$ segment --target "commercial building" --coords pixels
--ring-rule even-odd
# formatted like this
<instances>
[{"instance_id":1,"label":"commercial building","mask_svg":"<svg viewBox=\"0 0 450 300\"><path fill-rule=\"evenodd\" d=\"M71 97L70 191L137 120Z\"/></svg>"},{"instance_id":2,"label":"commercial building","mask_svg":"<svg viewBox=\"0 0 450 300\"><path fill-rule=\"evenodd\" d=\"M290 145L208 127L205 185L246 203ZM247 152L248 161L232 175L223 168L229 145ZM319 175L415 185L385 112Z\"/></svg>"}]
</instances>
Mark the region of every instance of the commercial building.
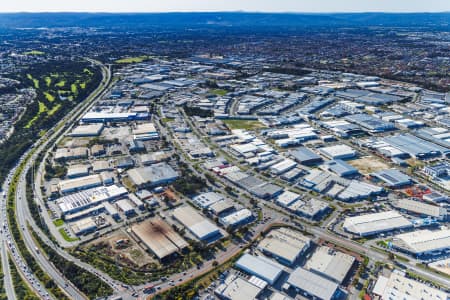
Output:
<instances>
[{"instance_id":1,"label":"commercial building","mask_svg":"<svg viewBox=\"0 0 450 300\"><path fill-rule=\"evenodd\" d=\"M409 199L402 199L393 204L398 208L421 216L427 216L432 217L438 220L443 221L447 219L447 209L444 207L430 204L420 201L413 200Z\"/></svg>"},{"instance_id":2,"label":"commercial building","mask_svg":"<svg viewBox=\"0 0 450 300\"><path fill-rule=\"evenodd\" d=\"M222 237L221 233L219 228L209 220L204 217L198 213L195 209L189 206L185 205L177 208L173 212L173 217L184 226L194 235L194 237L202 241L211 242L216 240Z\"/></svg>"},{"instance_id":3,"label":"commercial building","mask_svg":"<svg viewBox=\"0 0 450 300\"><path fill-rule=\"evenodd\" d=\"M396 211L384 211L386 212L368 214L352 217L347 217L344 222L343 227L346 231L362 236L366 236L399 229L409 228L413 226L411 222Z\"/></svg>"},{"instance_id":4,"label":"commercial building","mask_svg":"<svg viewBox=\"0 0 450 300\"><path fill-rule=\"evenodd\" d=\"M70 227L74 234L78 236L93 232L97 229L97 225L92 217L88 217L74 222L70 224Z\"/></svg>"},{"instance_id":5,"label":"commercial building","mask_svg":"<svg viewBox=\"0 0 450 300\"><path fill-rule=\"evenodd\" d=\"M224 196L218 193L212 192L207 192L198 195L193 198L192 200L195 205L203 209L203 208L207 208L214 204L215 203L226 199Z\"/></svg>"},{"instance_id":6,"label":"commercial building","mask_svg":"<svg viewBox=\"0 0 450 300\"><path fill-rule=\"evenodd\" d=\"M67 177L73 179L71 178L75 178L89 175L89 165L81 164L78 164L74 165L70 165L67 170Z\"/></svg>"},{"instance_id":7,"label":"commercial building","mask_svg":"<svg viewBox=\"0 0 450 300\"><path fill-rule=\"evenodd\" d=\"M395 125L393 123L387 122L373 116L366 114L352 114L354 115L347 116L345 119L358 125L365 129L367 131L373 133L383 132L396 129Z\"/></svg>"},{"instance_id":8,"label":"commercial building","mask_svg":"<svg viewBox=\"0 0 450 300\"><path fill-rule=\"evenodd\" d=\"M155 255L161 260L174 254L180 252L188 246L188 243L177 233L172 228L172 227L162 220L158 218L154 219L150 219L138 224L134 224L131 228L131 232L137 236L140 241Z\"/></svg>"},{"instance_id":9,"label":"commercial building","mask_svg":"<svg viewBox=\"0 0 450 300\"><path fill-rule=\"evenodd\" d=\"M425 229L426 230L417 230L412 232L401 234L395 236L392 242L392 246L397 249L404 252L417 256L430 255L441 254L446 251L450 249L450 229L445 229L437 230L433 231Z\"/></svg>"},{"instance_id":10,"label":"commercial building","mask_svg":"<svg viewBox=\"0 0 450 300\"><path fill-rule=\"evenodd\" d=\"M82 122L87 123L96 123L119 122L129 122L137 120L142 118L142 116L139 116L138 113L134 112L123 112L119 113L113 112L87 112L81 119ZM147 114L147 119L148 117L148 112Z\"/></svg>"},{"instance_id":11,"label":"commercial building","mask_svg":"<svg viewBox=\"0 0 450 300\"><path fill-rule=\"evenodd\" d=\"M87 158L88 156L88 148L84 147L77 147L75 148L58 148L55 153L54 157L56 161L65 161L78 159Z\"/></svg>"},{"instance_id":12,"label":"commercial building","mask_svg":"<svg viewBox=\"0 0 450 300\"><path fill-rule=\"evenodd\" d=\"M341 145L330 146L326 147L319 148L320 153L326 157L330 159L347 159L354 158L357 154L357 153L354 149L349 146L341 144Z\"/></svg>"},{"instance_id":13,"label":"commercial building","mask_svg":"<svg viewBox=\"0 0 450 300\"><path fill-rule=\"evenodd\" d=\"M250 274L258 277L273 285L281 275L283 271L283 267L274 261L268 259L261 256L254 256L246 253L236 262L235 266L240 269Z\"/></svg>"},{"instance_id":14,"label":"commercial building","mask_svg":"<svg viewBox=\"0 0 450 300\"><path fill-rule=\"evenodd\" d=\"M208 207L208 208L214 215L218 216L226 214L234 210L234 205L232 201L228 199L224 199L217 202L216 202Z\"/></svg>"},{"instance_id":15,"label":"commercial building","mask_svg":"<svg viewBox=\"0 0 450 300\"><path fill-rule=\"evenodd\" d=\"M400 134L398 135L386 137L382 139L384 142L397 149L407 154L411 157L421 160L435 157L439 157L450 152L450 149L436 144L417 137L410 134Z\"/></svg>"},{"instance_id":16,"label":"commercial building","mask_svg":"<svg viewBox=\"0 0 450 300\"><path fill-rule=\"evenodd\" d=\"M389 187L396 188L408 185L410 185L412 182L411 178L407 175L396 169L387 169L385 170L381 170L377 172L371 173L371 177L372 176L382 181Z\"/></svg>"},{"instance_id":17,"label":"commercial building","mask_svg":"<svg viewBox=\"0 0 450 300\"><path fill-rule=\"evenodd\" d=\"M334 160L326 161L322 166L324 167L323 168L331 172L332 172L341 177L343 177L355 175L359 173L358 170L344 161L340 159L336 159Z\"/></svg>"},{"instance_id":18,"label":"commercial building","mask_svg":"<svg viewBox=\"0 0 450 300\"><path fill-rule=\"evenodd\" d=\"M159 135L153 123L144 123L142 124L137 124L135 128L132 130L133 138L134 140L143 141L148 140L159 139Z\"/></svg>"},{"instance_id":19,"label":"commercial building","mask_svg":"<svg viewBox=\"0 0 450 300\"><path fill-rule=\"evenodd\" d=\"M115 202L115 204L118 210L122 212L125 216L129 217L135 215L136 213L135 209L127 199L122 199Z\"/></svg>"},{"instance_id":20,"label":"commercial building","mask_svg":"<svg viewBox=\"0 0 450 300\"><path fill-rule=\"evenodd\" d=\"M155 187L155 186L168 184L176 180L179 176L177 172L170 166L164 162L163 162L149 166L131 169L127 171L127 174L135 186L142 187L146 186L151 187Z\"/></svg>"},{"instance_id":21,"label":"commercial building","mask_svg":"<svg viewBox=\"0 0 450 300\"><path fill-rule=\"evenodd\" d=\"M74 128L70 134L70 136L75 137L88 137L99 136L103 130L104 126L103 124L89 124L87 125L81 125Z\"/></svg>"},{"instance_id":22,"label":"commercial building","mask_svg":"<svg viewBox=\"0 0 450 300\"><path fill-rule=\"evenodd\" d=\"M245 225L253 221L254 221L255 218L252 213L249 209L243 208L245 209L238 210L220 218L219 219L219 223L223 225L225 228L230 227L234 228Z\"/></svg>"},{"instance_id":23,"label":"commercial building","mask_svg":"<svg viewBox=\"0 0 450 300\"><path fill-rule=\"evenodd\" d=\"M443 162L438 164L430 166L426 166L423 168L423 172L432 178L435 178L447 176L450 174L450 163L446 162Z\"/></svg>"},{"instance_id":24,"label":"commercial building","mask_svg":"<svg viewBox=\"0 0 450 300\"><path fill-rule=\"evenodd\" d=\"M287 207L291 205L293 203L301 198L301 197L299 194L289 191L286 190L276 198L275 203L283 207Z\"/></svg>"},{"instance_id":25,"label":"commercial building","mask_svg":"<svg viewBox=\"0 0 450 300\"><path fill-rule=\"evenodd\" d=\"M88 176L87 176L70 179L65 180L61 180L58 184L58 187L61 194L65 194L83 190L88 189L102 185L102 181L100 175L96 174Z\"/></svg>"},{"instance_id":26,"label":"commercial building","mask_svg":"<svg viewBox=\"0 0 450 300\"><path fill-rule=\"evenodd\" d=\"M342 284L345 280L355 261L355 257L335 250L325 246L321 246L316 249L314 253L311 257L307 262L304 268L307 269L339 284Z\"/></svg>"},{"instance_id":27,"label":"commercial building","mask_svg":"<svg viewBox=\"0 0 450 300\"><path fill-rule=\"evenodd\" d=\"M406 277L404 273L395 269L389 277L380 275L372 291L373 294L379 296L382 300L399 299L403 299L420 300L424 299L431 300L448 300L448 295L446 292Z\"/></svg>"},{"instance_id":28,"label":"commercial building","mask_svg":"<svg viewBox=\"0 0 450 300\"><path fill-rule=\"evenodd\" d=\"M227 300L252 300L257 299L258 295L261 293L262 289L261 287L257 286L242 278L234 275L231 275L226 278L224 282L217 287L214 292L220 299Z\"/></svg>"},{"instance_id":29,"label":"commercial building","mask_svg":"<svg viewBox=\"0 0 450 300\"><path fill-rule=\"evenodd\" d=\"M134 194L128 194L128 197L129 199L133 204L135 206L140 210L144 210L145 206L143 201L140 199Z\"/></svg>"},{"instance_id":30,"label":"commercial building","mask_svg":"<svg viewBox=\"0 0 450 300\"><path fill-rule=\"evenodd\" d=\"M322 157L317 154L308 148L304 147L299 147L289 152L290 154L294 159L296 161L301 164L306 165L313 165L319 163L323 161Z\"/></svg>"},{"instance_id":31,"label":"commercial building","mask_svg":"<svg viewBox=\"0 0 450 300\"><path fill-rule=\"evenodd\" d=\"M311 244L311 239L299 232L288 228L279 228L271 230L269 234L258 244L258 249L266 255L272 257L281 263L289 266L294 264L296 260L308 250Z\"/></svg>"},{"instance_id":32,"label":"commercial building","mask_svg":"<svg viewBox=\"0 0 450 300\"><path fill-rule=\"evenodd\" d=\"M120 216L118 211L112 204L108 202L104 202L103 205L106 212L108 214L114 219L116 220L120 219Z\"/></svg>"},{"instance_id":33,"label":"commercial building","mask_svg":"<svg viewBox=\"0 0 450 300\"><path fill-rule=\"evenodd\" d=\"M278 175L282 174L296 167L297 163L294 161L290 159L286 159L282 161L271 166L270 169L271 173Z\"/></svg>"},{"instance_id":34,"label":"commercial building","mask_svg":"<svg viewBox=\"0 0 450 300\"><path fill-rule=\"evenodd\" d=\"M303 268L296 268L289 276L287 282L289 286L294 288L297 292L310 297L315 297L322 300L329 300L338 298L339 295L338 284Z\"/></svg>"}]
</instances>

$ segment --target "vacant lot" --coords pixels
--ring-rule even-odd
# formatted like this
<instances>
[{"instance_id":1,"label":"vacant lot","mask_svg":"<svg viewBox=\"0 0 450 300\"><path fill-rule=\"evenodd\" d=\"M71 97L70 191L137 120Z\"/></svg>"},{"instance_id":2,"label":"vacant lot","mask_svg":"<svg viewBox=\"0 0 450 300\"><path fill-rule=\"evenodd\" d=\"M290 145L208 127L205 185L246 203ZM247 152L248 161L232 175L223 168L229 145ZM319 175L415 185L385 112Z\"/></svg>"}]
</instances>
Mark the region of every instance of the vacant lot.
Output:
<instances>
[{"instance_id":1,"label":"vacant lot","mask_svg":"<svg viewBox=\"0 0 450 300\"><path fill-rule=\"evenodd\" d=\"M266 126L260 122L256 120L224 120L223 122L231 129L236 129L255 130L265 128L266 128Z\"/></svg>"},{"instance_id":2,"label":"vacant lot","mask_svg":"<svg viewBox=\"0 0 450 300\"><path fill-rule=\"evenodd\" d=\"M144 61L148 59L149 57L145 55L141 56L133 57L128 57L116 60L115 62L119 64L124 64L139 63Z\"/></svg>"},{"instance_id":3,"label":"vacant lot","mask_svg":"<svg viewBox=\"0 0 450 300\"><path fill-rule=\"evenodd\" d=\"M370 173L389 168L389 166L383 162L374 157L370 156L366 156L358 159L348 161L349 164L358 169L361 173L365 175Z\"/></svg>"},{"instance_id":4,"label":"vacant lot","mask_svg":"<svg viewBox=\"0 0 450 300\"><path fill-rule=\"evenodd\" d=\"M87 246L96 246L102 254L105 254L113 259L117 262L124 265L133 265L140 268L150 263L158 263L142 248L127 234L121 230L118 230L109 235L102 237L95 241L88 244Z\"/></svg>"}]
</instances>

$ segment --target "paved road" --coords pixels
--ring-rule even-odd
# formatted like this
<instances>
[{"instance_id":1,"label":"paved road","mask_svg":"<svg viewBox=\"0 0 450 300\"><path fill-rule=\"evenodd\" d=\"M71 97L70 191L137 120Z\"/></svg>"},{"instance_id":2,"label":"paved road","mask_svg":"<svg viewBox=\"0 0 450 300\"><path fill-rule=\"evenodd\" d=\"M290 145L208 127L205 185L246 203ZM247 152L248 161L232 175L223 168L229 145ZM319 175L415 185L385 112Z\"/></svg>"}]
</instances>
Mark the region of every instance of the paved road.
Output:
<instances>
[{"instance_id":1,"label":"paved road","mask_svg":"<svg viewBox=\"0 0 450 300\"><path fill-rule=\"evenodd\" d=\"M36 226L31 216L25 199L26 195L26 181L25 174L31 166L34 161L35 155L27 163L21 174L17 187L16 194L16 200L17 206L16 210L17 218L20 230L28 249L40 265L57 284L73 299L82 299L87 298L68 281L59 272L48 260L43 254L39 253L38 248L30 233L27 228L29 222ZM44 299L49 299L51 298L47 292L29 270L16 249L9 232L6 217L5 205L6 200L2 196L2 207L4 211L1 215L0 222L5 225L2 234L2 239L5 237L11 253L19 270L23 273L25 278L33 289ZM79 105L74 111L82 111L89 107L90 102L101 94L110 81L111 77L111 72L101 64L103 77L102 84L89 96L88 100ZM4 241L1 245L1 251L3 267L3 271L5 275L5 289L9 299L15 299L14 293L7 261L7 250ZM5 182L3 188L4 191L9 190L9 184L16 168L12 169L8 178ZM72 122L76 119L78 115L73 113L62 120L62 124ZM48 142L44 142L40 147L37 152L42 151ZM57 132L52 135L58 135L65 127L61 127ZM21 161L29 154L29 150L22 156ZM92 63L100 64L96 61L90 60ZM35 145L40 143L40 139ZM47 138L48 134L43 137Z\"/></svg>"}]
</instances>

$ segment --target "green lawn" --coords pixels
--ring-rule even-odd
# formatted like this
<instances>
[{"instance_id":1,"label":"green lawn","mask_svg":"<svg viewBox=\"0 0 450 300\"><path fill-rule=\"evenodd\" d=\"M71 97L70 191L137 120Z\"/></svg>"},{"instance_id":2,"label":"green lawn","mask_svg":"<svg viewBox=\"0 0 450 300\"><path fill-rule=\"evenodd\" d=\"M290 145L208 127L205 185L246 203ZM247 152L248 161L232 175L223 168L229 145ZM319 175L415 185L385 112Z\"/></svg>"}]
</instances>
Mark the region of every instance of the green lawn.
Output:
<instances>
[{"instance_id":1,"label":"green lawn","mask_svg":"<svg viewBox=\"0 0 450 300\"><path fill-rule=\"evenodd\" d=\"M46 98L49 102L53 102L55 99L55 97L53 95L48 92L44 92L44 94Z\"/></svg>"},{"instance_id":2,"label":"green lawn","mask_svg":"<svg viewBox=\"0 0 450 300\"><path fill-rule=\"evenodd\" d=\"M49 87L50 87L50 86L52 82L52 78L48 76L46 77L45 78L46 86Z\"/></svg>"},{"instance_id":3,"label":"green lawn","mask_svg":"<svg viewBox=\"0 0 450 300\"><path fill-rule=\"evenodd\" d=\"M62 103L58 103L58 104L52 107L52 109L47 112L48 116L52 116L54 113L60 109L62 105L60 104Z\"/></svg>"},{"instance_id":4,"label":"green lawn","mask_svg":"<svg viewBox=\"0 0 450 300\"><path fill-rule=\"evenodd\" d=\"M77 84L73 83L75 84L71 84L71 91L73 94L77 94L78 93L78 89Z\"/></svg>"},{"instance_id":5,"label":"green lawn","mask_svg":"<svg viewBox=\"0 0 450 300\"><path fill-rule=\"evenodd\" d=\"M224 123L231 129L236 129L255 130L265 128L267 127L260 122L256 120L223 120Z\"/></svg>"},{"instance_id":6,"label":"green lawn","mask_svg":"<svg viewBox=\"0 0 450 300\"><path fill-rule=\"evenodd\" d=\"M165 117L167 118L163 118L160 120L164 123L168 123L174 121L174 118L169 118Z\"/></svg>"},{"instance_id":7,"label":"green lawn","mask_svg":"<svg viewBox=\"0 0 450 300\"><path fill-rule=\"evenodd\" d=\"M227 94L227 91L222 89L214 89L210 90L210 93L220 96L223 96Z\"/></svg>"},{"instance_id":8,"label":"green lawn","mask_svg":"<svg viewBox=\"0 0 450 300\"><path fill-rule=\"evenodd\" d=\"M65 222L61 219L57 219L53 221L54 225L57 227L62 226L64 223Z\"/></svg>"},{"instance_id":9,"label":"green lawn","mask_svg":"<svg viewBox=\"0 0 450 300\"><path fill-rule=\"evenodd\" d=\"M65 228L61 228L58 230L63 237L66 241L71 242L77 241L80 239L76 238L73 238L67 234L65 230L63 229Z\"/></svg>"},{"instance_id":10,"label":"green lawn","mask_svg":"<svg viewBox=\"0 0 450 300\"><path fill-rule=\"evenodd\" d=\"M59 82L55 84L55 86L60 87L64 87L66 82L64 81L66 80L63 80L59 81Z\"/></svg>"},{"instance_id":11,"label":"green lawn","mask_svg":"<svg viewBox=\"0 0 450 300\"><path fill-rule=\"evenodd\" d=\"M34 122L38 119L41 114L48 111L48 109L44 103L39 101L39 110L37 114L30 120L24 128L30 128Z\"/></svg>"},{"instance_id":12,"label":"green lawn","mask_svg":"<svg viewBox=\"0 0 450 300\"><path fill-rule=\"evenodd\" d=\"M131 57L127 57L116 60L115 63L122 64L138 63L142 62L147 59L148 59L148 56L144 55L143 56Z\"/></svg>"},{"instance_id":13,"label":"green lawn","mask_svg":"<svg viewBox=\"0 0 450 300\"><path fill-rule=\"evenodd\" d=\"M39 80L34 78L33 77L31 74L27 74L27 78L33 81L34 87L37 89L39 89Z\"/></svg>"},{"instance_id":14,"label":"green lawn","mask_svg":"<svg viewBox=\"0 0 450 300\"><path fill-rule=\"evenodd\" d=\"M45 53L46 52L36 50L32 50L32 51L25 52L22 54L27 55L44 55Z\"/></svg>"}]
</instances>

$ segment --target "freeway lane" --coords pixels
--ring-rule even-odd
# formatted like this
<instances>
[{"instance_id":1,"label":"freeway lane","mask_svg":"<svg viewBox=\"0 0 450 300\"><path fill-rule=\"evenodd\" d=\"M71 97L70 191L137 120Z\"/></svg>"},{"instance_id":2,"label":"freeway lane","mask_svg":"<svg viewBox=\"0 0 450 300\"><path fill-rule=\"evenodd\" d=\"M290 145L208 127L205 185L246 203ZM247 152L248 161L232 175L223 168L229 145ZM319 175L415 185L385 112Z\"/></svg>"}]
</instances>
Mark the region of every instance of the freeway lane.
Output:
<instances>
[{"instance_id":1,"label":"freeway lane","mask_svg":"<svg viewBox=\"0 0 450 300\"><path fill-rule=\"evenodd\" d=\"M25 200L25 188L26 184L25 177L26 172L34 160L28 161L23 171L20 175L16 196L16 212L21 232L27 247L40 265L57 284L73 299L82 299L86 297L74 287L66 283L67 280L58 272L44 256L36 251L36 246L27 229L27 219L32 221L32 218L24 212L28 210L27 204ZM30 272L15 248L15 244L11 242L12 238L9 233L7 222L5 222L5 228L3 234L7 239L12 256L19 270L23 272L24 276L31 287L44 299L50 299L49 295L36 279L32 273ZM111 79L111 74L110 70L100 63L92 60L88 60L102 67L103 80L97 89L84 101L75 108L72 113L64 118L59 124L63 125L73 121L79 115L73 112L82 111L88 108L92 101L98 98L107 87ZM3 266L5 274L5 288L7 292L11 290L10 277L10 271ZM53 130L51 130L34 145L40 145L40 151L44 150L49 139L45 140ZM4 191L8 191L12 176L16 171L16 166L10 173L4 184ZM7 255L2 242L2 262L7 261ZM62 130L64 130L64 126L60 126L54 135L59 135ZM21 158L19 164L26 158L30 151L29 149ZM6 205L6 200L2 197L2 208ZM14 294L8 295L8 299L15 299ZM6 220L6 212L0 216Z\"/></svg>"}]
</instances>

